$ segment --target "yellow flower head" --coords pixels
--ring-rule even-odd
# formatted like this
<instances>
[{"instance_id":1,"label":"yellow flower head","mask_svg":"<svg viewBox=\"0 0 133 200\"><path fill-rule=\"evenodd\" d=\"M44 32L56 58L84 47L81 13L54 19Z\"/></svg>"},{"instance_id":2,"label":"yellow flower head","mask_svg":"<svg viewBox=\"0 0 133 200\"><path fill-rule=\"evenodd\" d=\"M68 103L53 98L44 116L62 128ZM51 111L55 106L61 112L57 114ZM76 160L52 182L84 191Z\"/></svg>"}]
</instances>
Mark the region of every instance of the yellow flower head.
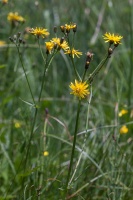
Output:
<instances>
[{"instance_id":1,"label":"yellow flower head","mask_svg":"<svg viewBox=\"0 0 133 200\"><path fill-rule=\"evenodd\" d=\"M81 98L85 98L87 94L88 95L90 93L88 89L89 85L85 82L87 81L83 82L75 80L75 83L70 82L72 83L68 86L71 88L72 92L69 94L72 94L80 98L81 100Z\"/></svg>"},{"instance_id":2,"label":"yellow flower head","mask_svg":"<svg viewBox=\"0 0 133 200\"><path fill-rule=\"evenodd\" d=\"M72 22L70 25L66 24L65 25L66 32L70 32L71 29L75 29L76 28L76 24L72 24Z\"/></svg>"},{"instance_id":3,"label":"yellow flower head","mask_svg":"<svg viewBox=\"0 0 133 200\"><path fill-rule=\"evenodd\" d=\"M8 0L3 0L1 1L3 4L7 4L8 2Z\"/></svg>"},{"instance_id":4,"label":"yellow flower head","mask_svg":"<svg viewBox=\"0 0 133 200\"><path fill-rule=\"evenodd\" d=\"M77 56L79 58L80 55L82 55L82 52L78 52L80 51L74 49L73 47L72 50L68 49L65 53L66 54L68 54L74 58L74 56Z\"/></svg>"},{"instance_id":5,"label":"yellow flower head","mask_svg":"<svg viewBox=\"0 0 133 200\"><path fill-rule=\"evenodd\" d=\"M47 53L51 53L51 52L54 47L54 43L52 42L45 42L46 46Z\"/></svg>"},{"instance_id":6,"label":"yellow flower head","mask_svg":"<svg viewBox=\"0 0 133 200\"><path fill-rule=\"evenodd\" d=\"M38 37L38 39L41 35L42 37L43 38L49 35L49 31L48 33L47 29L39 28L41 27L36 27L35 29L33 28L29 31L30 33Z\"/></svg>"},{"instance_id":7,"label":"yellow flower head","mask_svg":"<svg viewBox=\"0 0 133 200\"><path fill-rule=\"evenodd\" d=\"M71 24L66 24L62 26L60 26L62 32L66 32L65 31L68 33L71 31L69 30L74 30L72 31L76 32L77 25L73 23L69 23Z\"/></svg>"},{"instance_id":8,"label":"yellow flower head","mask_svg":"<svg viewBox=\"0 0 133 200\"><path fill-rule=\"evenodd\" d=\"M129 110L123 109L119 112L118 116L119 114L119 117L121 117L129 112L127 111Z\"/></svg>"},{"instance_id":9,"label":"yellow flower head","mask_svg":"<svg viewBox=\"0 0 133 200\"><path fill-rule=\"evenodd\" d=\"M1 41L0 39L0 47L2 47L6 44L5 41Z\"/></svg>"},{"instance_id":10,"label":"yellow flower head","mask_svg":"<svg viewBox=\"0 0 133 200\"><path fill-rule=\"evenodd\" d=\"M16 129L17 128L20 128L21 127L21 123L17 122L16 121L14 125Z\"/></svg>"},{"instance_id":11,"label":"yellow flower head","mask_svg":"<svg viewBox=\"0 0 133 200\"><path fill-rule=\"evenodd\" d=\"M64 40L62 42L60 38L52 38L51 42L53 42L54 46L57 46L57 48L62 49L66 51L68 49L69 49L68 43Z\"/></svg>"},{"instance_id":12,"label":"yellow flower head","mask_svg":"<svg viewBox=\"0 0 133 200\"><path fill-rule=\"evenodd\" d=\"M10 12L7 17L8 21L14 22L18 21L16 22L23 22L26 20L16 12L15 13L11 12Z\"/></svg>"},{"instance_id":13,"label":"yellow flower head","mask_svg":"<svg viewBox=\"0 0 133 200\"><path fill-rule=\"evenodd\" d=\"M116 34L112 33L114 34L108 33L106 32L103 36L103 37L105 41L105 42L109 42L110 44L114 44L113 43L117 45L122 43L119 43L122 41L120 40L124 37L117 35L119 34Z\"/></svg>"},{"instance_id":14,"label":"yellow flower head","mask_svg":"<svg viewBox=\"0 0 133 200\"><path fill-rule=\"evenodd\" d=\"M48 156L49 154L49 152L48 151L44 151L43 154L44 156Z\"/></svg>"},{"instance_id":15,"label":"yellow flower head","mask_svg":"<svg viewBox=\"0 0 133 200\"><path fill-rule=\"evenodd\" d=\"M120 129L120 134L127 134L128 133L128 129L126 125L123 125Z\"/></svg>"}]
</instances>

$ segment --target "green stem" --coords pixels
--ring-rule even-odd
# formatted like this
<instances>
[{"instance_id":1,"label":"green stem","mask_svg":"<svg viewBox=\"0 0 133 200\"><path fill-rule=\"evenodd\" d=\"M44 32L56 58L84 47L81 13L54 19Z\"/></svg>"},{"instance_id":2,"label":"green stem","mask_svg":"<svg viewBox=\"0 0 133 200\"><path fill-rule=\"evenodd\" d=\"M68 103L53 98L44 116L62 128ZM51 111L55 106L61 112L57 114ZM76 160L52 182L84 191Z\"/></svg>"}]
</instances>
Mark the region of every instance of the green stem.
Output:
<instances>
[{"instance_id":1,"label":"green stem","mask_svg":"<svg viewBox=\"0 0 133 200\"><path fill-rule=\"evenodd\" d=\"M95 76L97 75L104 65L109 57L107 56L106 58L102 60L95 70L93 72L88 79L89 83L91 84L92 83Z\"/></svg>"},{"instance_id":2,"label":"green stem","mask_svg":"<svg viewBox=\"0 0 133 200\"><path fill-rule=\"evenodd\" d=\"M77 112L76 121L74 135L73 145L72 150L70 162L70 164L67 177L66 188L65 189L67 194L67 191L69 183L70 176L73 164L74 155L75 151L76 140L78 127L79 117L80 110L81 106L81 100L79 100Z\"/></svg>"},{"instance_id":3,"label":"green stem","mask_svg":"<svg viewBox=\"0 0 133 200\"><path fill-rule=\"evenodd\" d=\"M48 62L47 63L48 56L47 56L45 65L44 70L42 81L41 87L38 99L38 104L40 102L43 88L45 81L45 79L46 73L54 57L56 53L56 51L52 56ZM29 152L31 145L31 141L34 131L35 124L38 111L38 109L39 108L35 107L35 112L32 125L31 132L29 139L27 150L26 154L25 163L25 168L26 166L27 161L29 153Z\"/></svg>"},{"instance_id":4,"label":"green stem","mask_svg":"<svg viewBox=\"0 0 133 200\"><path fill-rule=\"evenodd\" d=\"M129 79L128 83L129 87L128 88L128 104L129 108L131 104L132 88L132 84L133 70L133 65L132 67L133 59L132 53L133 51L133 24L132 26L133 22L133 6L130 5L130 54L129 52L130 56L130 65L129 76L128 81Z\"/></svg>"},{"instance_id":5,"label":"green stem","mask_svg":"<svg viewBox=\"0 0 133 200\"><path fill-rule=\"evenodd\" d=\"M77 79L81 81L81 78L77 71L74 61L72 56L71 54L71 59L74 70L75 74Z\"/></svg>"},{"instance_id":6,"label":"green stem","mask_svg":"<svg viewBox=\"0 0 133 200\"><path fill-rule=\"evenodd\" d=\"M31 88L29 81L27 76L26 71L24 67L22 59L21 54L19 50L19 46L16 45L19 57L21 63L22 69L23 67L23 71L25 75L25 76L29 89L31 95L34 105L35 107L36 105L33 94Z\"/></svg>"}]
</instances>

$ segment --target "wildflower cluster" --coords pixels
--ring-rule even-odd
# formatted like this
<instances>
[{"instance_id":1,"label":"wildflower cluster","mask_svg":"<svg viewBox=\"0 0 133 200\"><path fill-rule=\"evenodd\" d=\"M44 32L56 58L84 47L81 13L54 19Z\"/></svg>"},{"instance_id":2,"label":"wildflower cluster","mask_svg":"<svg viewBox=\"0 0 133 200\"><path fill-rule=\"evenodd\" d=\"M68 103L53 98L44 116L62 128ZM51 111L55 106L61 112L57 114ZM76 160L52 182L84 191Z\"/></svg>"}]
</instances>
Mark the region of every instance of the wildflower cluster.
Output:
<instances>
[{"instance_id":1,"label":"wildflower cluster","mask_svg":"<svg viewBox=\"0 0 133 200\"><path fill-rule=\"evenodd\" d=\"M70 31L71 30L73 30L74 34L75 33L77 29L77 25L73 23L69 24L67 24L60 26L61 31L64 33L68 34Z\"/></svg>"},{"instance_id":2,"label":"wildflower cluster","mask_svg":"<svg viewBox=\"0 0 133 200\"><path fill-rule=\"evenodd\" d=\"M9 37L9 40L17 46L21 46L19 45L22 44L24 45L25 44L25 40L21 37L21 32L19 32L15 35L12 36L14 37Z\"/></svg>"}]
</instances>

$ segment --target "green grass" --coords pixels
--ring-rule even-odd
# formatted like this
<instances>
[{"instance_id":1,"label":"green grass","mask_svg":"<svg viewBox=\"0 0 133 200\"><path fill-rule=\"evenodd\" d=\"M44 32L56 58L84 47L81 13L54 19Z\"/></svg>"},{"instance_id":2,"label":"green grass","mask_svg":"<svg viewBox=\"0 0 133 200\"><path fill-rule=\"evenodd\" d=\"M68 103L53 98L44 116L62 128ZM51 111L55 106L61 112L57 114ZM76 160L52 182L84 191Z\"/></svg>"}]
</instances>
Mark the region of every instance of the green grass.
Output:
<instances>
[{"instance_id":1,"label":"green grass","mask_svg":"<svg viewBox=\"0 0 133 200\"><path fill-rule=\"evenodd\" d=\"M39 1L37 6L34 1L28 0L21 1L13 0L9 0L7 5L2 6L2 2L0 2L0 40L6 42L6 46L0 46L0 160L0 200L5 200L9 199L16 200L31 200L29 199L48 200L80 199L91 200L133 200L133 169L132 171L133 159L132 153L133 147L133 141L132 137L133 125L133 70L132 66L133 60L133 44L132 35L133 27L132 23L133 13L133 5L127 1L121 2L120 0L114 1L73 0L71 1ZM84 71L87 51L91 51L94 55L86 75L86 79L104 58L108 49L108 44L104 42L102 35L106 32L114 33L118 33L123 36L122 44L117 47L109 60L103 67L95 78L90 89L92 93L90 105L86 99L81 102L79 118L76 145L72 168L69 179L71 184L68 189L66 186L71 156L76 119L78 100L79 99L70 94L69 84L75 80L75 76L73 67L70 57L62 51L55 56L46 75L41 97L38 103L38 97L40 92L42 81L42 77L44 70L44 62L40 52L36 38L32 35L26 32L26 28L42 27L47 28L50 33L49 37L45 39L40 39L42 49L45 56L45 42L56 36L52 28L57 25L57 36L62 38L63 34L60 30L60 26L74 21L77 25L77 31L75 35L75 41L74 48L84 53L80 58L75 57L74 60L76 68L82 78ZM12 29L11 24L7 19L8 12L19 12L26 20L24 23ZM20 32L26 43L20 47L20 57L14 44L8 39L18 33ZM35 107L26 79L22 66L22 62L25 69L36 105ZM128 134L120 134L120 129L125 124L128 129ZM128 113L119 118L119 112L123 109L128 110ZM45 157L42 153L47 150L50 154ZM70 40L72 41L73 34L71 31ZM20 127L16 127L19 123Z\"/></svg>"}]
</instances>

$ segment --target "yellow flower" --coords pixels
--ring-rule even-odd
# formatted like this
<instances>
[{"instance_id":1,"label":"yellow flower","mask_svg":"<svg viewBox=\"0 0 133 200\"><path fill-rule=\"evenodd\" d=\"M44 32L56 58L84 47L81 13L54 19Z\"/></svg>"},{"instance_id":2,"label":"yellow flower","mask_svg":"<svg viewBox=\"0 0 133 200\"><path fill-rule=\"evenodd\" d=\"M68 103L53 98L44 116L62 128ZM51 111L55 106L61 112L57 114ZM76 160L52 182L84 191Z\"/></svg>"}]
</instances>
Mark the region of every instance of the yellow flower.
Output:
<instances>
[{"instance_id":1,"label":"yellow flower","mask_svg":"<svg viewBox=\"0 0 133 200\"><path fill-rule=\"evenodd\" d=\"M117 44L122 44L120 42L123 37L118 35L119 34L113 34L115 33L111 34L106 32L103 36L103 37L105 41L106 42L110 42L110 44L114 44L112 43Z\"/></svg>"},{"instance_id":2,"label":"yellow flower","mask_svg":"<svg viewBox=\"0 0 133 200\"><path fill-rule=\"evenodd\" d=\"M25 20L23 17L18 14L18 12L12 13L14 12L10 12L7 17L8 21L15 22L15 21L20 22L24 22Z\"/></svg>"},{"instance_id":3,"label":"yellow flower","mask_svg":"<svg viewBox=\"0 0 133 200\"><path fill-rule=\"evenodd\" d=\"M82 52L78 52L80 51L74 49L73 47L71 51L70 49L65 52L65 54L69 54L70 55L74 58L74 56L77 56L79 59L79 55L82 55Z\"/></svg>"},{"instance_id":4,"label":"yellow flower","mask_svg":"<svg viewBox=\"0 0 133 200\"><path fill-rule=\"evenodd\" d=\"M52 50L54 46L54 43L52 42L45 42L47 51L47 53L51 53Z\"/></svg>"},{"instance_id":5,"label":"yellow flower","mask_svg":"<svg viewBox=\"0 0 133 200\"><path fill-rule=\"evenodd\" d=\"M119 112L118 116L119 114L119 118L120 117L128 113L128 110L124 109L123 109Z\"/></svg>"},{"instance_id":6,"label":"yellow flower","mask_svg":"<svg viewBox=\"0 0 133 200\"><path fill-rule=\"evenodd\" d=\"M6 44L5 41L1 41L0 39L0 47L2 47Z\"/></svg>"},{"instance_id":7,"label":"yellow flower","mask_svg":"<svg viewBox=\"0 0 133 200\"><path fill-rule=\"evenodd\" d=\"M1 1L3 4L7 4L8 2L8 0L3 0Z\"/></svg>"},{"instance_id":8,"label":"yellow flower","mask_svg":"<svg viewBox=\"0 0 133 200\"><path fill-rule=\"evenodd\" d=\"M44 156L48 156L49 154L49 152L48 151L44 151L43 154Z\"/></svg>"},{"instance_id":9,"label":"yellow flower","mask_svg":"<svg viewBox=\"0 0 133 200\"><path fill-rule=\"evenodd\" d=\"M35 29L33 28L29 31L30 33L38 37L42 36L43 39L44 37L49 35L49 31L48 33L47 29L39 28L41 27L36 27Z\"/></svg>"},{"instance_id":10,"label":"yellow flower","mask_svg":"<svg viewBox=\"0 0 133 200\"><path fill-rule=\"evenodd\" d=\"M64 40L62 42L60 38L52 38L51 42L53 42L55 47L56 46L58 47L56 48L62 49L66 51L68 49L69 49L68 43Z\"/></svg>"},{"instance_id":11,"label":"yellow flower","mask_svg":"<svg viewBox=\"0 0 133 200\"><path fill-rule=\"evenodd\" d=\"M128 133L128 129L126 125L123 125L120 129L120 134L127 134Z\"/></svg>"},{"instance_id":12,"label":"yellow flower","mask_svg":"<svg viewBox=\"0 0 133 200\"><path fill-rule=\"evenodd\" d=\"M76 31L77 25L73 23L69 23L71 24L66 24L62 26L60 26L62 32L65 32L65 30L68 34L72 28L75 33Z\"/></svg>"},{"instance_id":13,"label":"yellow flower","mask_svg":"<svg viewBox=\"0 0 133 200\"><path fill-rule=\"evenodd\" d=\"M71 29L75 29L76 28L76 24L72 24L72 22L70 25L66 24L65 25L66 32L70 32Z\"/></svg>"},{"instance_id":14,"label":"yellow flower","mask_svg":"<svg viewBox=\"0 0 133 200\"><path fill-rule=\"evenodd\" d=\"M18 122L15 122L14 126L16 127L14 128L20 128L21 126L22 125Z\"/></svg>"},{"instance_id":15,"label":"yellow flower","mask_svg":"<svg viewBox=\"0 0 133 200\"><path fill-rule=\"evenodd\" d=\"M85 98L87 94L88 95L90 93L88 89L89 85L85 82L87 81L83 82L79 81L79 83L76 79L75 82L75 83L70 82L72 83L68 86L71 88L72 92L69 94L72 94L80 98L81 100L81 98Z\"/></svg>"}]
</instances>

